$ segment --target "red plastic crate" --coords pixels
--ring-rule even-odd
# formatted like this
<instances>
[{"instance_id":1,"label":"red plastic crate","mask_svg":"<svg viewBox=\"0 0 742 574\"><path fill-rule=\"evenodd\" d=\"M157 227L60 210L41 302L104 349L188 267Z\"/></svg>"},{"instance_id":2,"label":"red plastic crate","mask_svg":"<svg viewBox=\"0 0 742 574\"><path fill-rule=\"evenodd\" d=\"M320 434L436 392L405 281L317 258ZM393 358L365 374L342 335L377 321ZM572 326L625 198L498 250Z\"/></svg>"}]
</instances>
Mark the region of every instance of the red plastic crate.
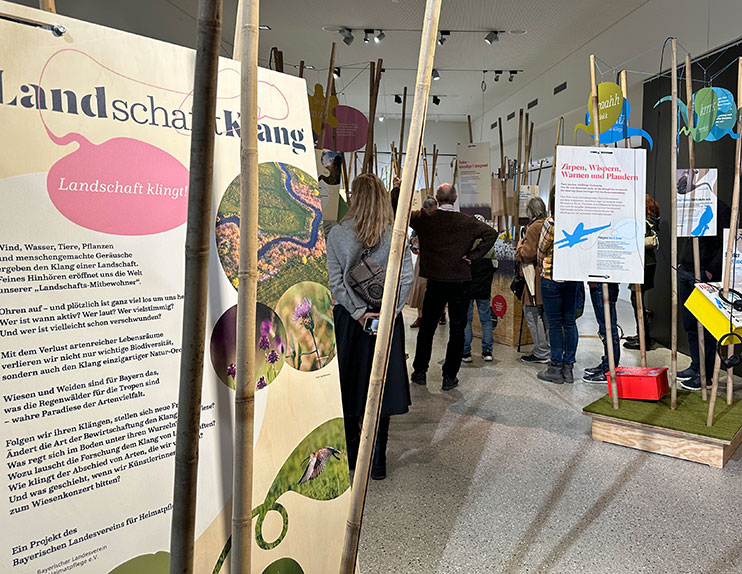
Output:
<instances>
[{"instance_id":1,"label":"red plastic crate","mask_svg":"<svg viewBox=\"0 0 742 574\"><path fill-rule=\"evenodd\" d=\"M669 391L667 368L621 367L616 367L617 389L619 399L629 399L658 400L665 396ZM611 378L609 371L607 373L609 396L613 397L610 382Z\"/></svg>"}]
</instances>

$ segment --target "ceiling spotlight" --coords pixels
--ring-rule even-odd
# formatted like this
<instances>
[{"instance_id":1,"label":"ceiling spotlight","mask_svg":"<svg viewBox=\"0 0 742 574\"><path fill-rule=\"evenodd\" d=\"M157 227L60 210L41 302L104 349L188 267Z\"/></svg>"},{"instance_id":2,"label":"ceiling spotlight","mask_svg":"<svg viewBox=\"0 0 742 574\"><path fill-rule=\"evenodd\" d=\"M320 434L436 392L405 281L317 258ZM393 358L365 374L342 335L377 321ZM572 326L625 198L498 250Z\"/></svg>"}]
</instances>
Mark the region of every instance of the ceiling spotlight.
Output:
<instances>
[{"instance_id":1,"label":"ceiling spotlight","mask_svg":"<svg viewBox=\"0 0 742 574\"><path fill-rule=\"evenodd\" d=\"M266 31L270 31L271 29L271 27L267 25L259 25L259 30Z\"/></svg>"},{"instance_id":2,"label":"ceiling spotlight","mask_svg":"<svg viewBox=\"0 0 742 574\"><path fill-rule=\"evenodd\" d=\"M354 41L354 37L351 29L345 28L340 28L338 32L343 37L343 41L346 45L350 46Z\"/></svg>"},{"instance_id":3,"label":"ceiling spotlight","mask_svg":"<svg viewBox=\"0 0 742 574\"><path fill-rule=\"evenodd\" d=\"M432 71L432 80L436 81L440 79L440 75L437 69L434 68Z\"/></svg>"},{"instance_id":4,"label":"ceiling spotlight","mask_svg":"<svg viewBox=\"0 0 742 574\"><path fill-rule=\"evenodd\" d=\"M378 122L383 122L384 120L384 116L379 116L378 120L380 121Z\"/></svg>"},{"instance_id":5,"label":"ceiling spotlight","mask_svg":"<svg viewBox=\"0 0 742 574\"><path fill-rule=\"evenodd\" d=\"M497 70L495 71L494 80L496 82L498 82L503 72L502 70Z\"/></svg>"},{"instance_id":6,"label":"ceiling spotlight","mask_svg":"<svg viewBox=\"0 0 742 574\"><path fill-rule=\"evenodd\" d=\"M339 67L335 67L334 70L333 75L334 79L340 79L341 75L341 70Z\"/></svg>"},{"instance_id":7,"label":"ceiling spotlight","mask_svg":"<svg viewBox=\"0 0 742 574\"><path fill-rule=\"evenodd\" d=\"M364 32L364 40L363 38L364 43L369 43L370 41L370 36L374 34L374 30L372 29L365 29Z\"/></svg>"},{"instance_id":8,"label":"ceiling spotlight","mask_svg":"<svg viewBox=\"0 0 742 574\"><path fill-rule=\"evenodd\" d=\"M385 32L384 34L383 30L380 30L378 35L374 38L374 42L378 44L379 43L385 38Z\"/></svg>"},{"instance_id":9,"label":"ceiling spotlight","mask_svg":"<svg viewBox=\"0 0 742 574\"><path fill-rule=\"evenodd\" d=\"M402 104L402 99L400 95L399 94L395 94L394 99L395 104Z\"/></svg>"},{"instance_id":10,"label":"ceiling spotlight","mask_svg":"<svg viewBox=\"0 0 742 574\"><path fill-rule=\"evenodd\" d=\"M490 45L494 42L498 41L499 39L499 35L497 31L491 31L484 37L484 42Z\"/></svg>"},{"instance_id":11,"label":"ceiling spotlight","mask_svg":"<svg viewBox=\"0 0 742 574\"><path fill-rule=\"evenodd\" d=\"M439 33L438 44L442 46L448 38L450 35L450 31L445 30L441 30Z\"/></svg>"},{"instance_id":12,"label":"ceiling spotlight","mask_svg":"<svg viewBox=\"0 0 742 574\"><path fill-rule=\"evenodd\" d=\"M509 76L508 81L511 82L512 82L514 78L517 73L517 70L512 70L509 72Z\"/></svg>"},{"instance_id":13,"label":"ceiling spotlight","mask_svg":"<svg viewBox=\"0 0 742 574\"><path fill-rule=\"evenodd\" d=\"M432 98L433 104L435 105L439 105L441 101L440 97L435 95Z\"/></svg>"}]
</instances>

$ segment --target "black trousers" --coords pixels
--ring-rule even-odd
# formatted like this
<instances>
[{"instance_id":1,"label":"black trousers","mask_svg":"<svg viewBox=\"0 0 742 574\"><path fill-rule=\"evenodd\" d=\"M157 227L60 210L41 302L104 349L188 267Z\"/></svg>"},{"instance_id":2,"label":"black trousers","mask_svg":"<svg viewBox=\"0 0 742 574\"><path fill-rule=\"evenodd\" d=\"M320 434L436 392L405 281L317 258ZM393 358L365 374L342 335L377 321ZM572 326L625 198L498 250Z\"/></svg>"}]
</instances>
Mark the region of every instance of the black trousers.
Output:
<instances>
[{"instance_id":1,"label":"black trousers","mask_svg":"<svg viewBox=\"0 0 742 574\"><path fill-rule=\"evenodd\" d=\"M445 361L442 368L443 375L449 378L455 378L459 370L462 360L471 287L471 282L445 282L428 279L427 286L423 302L422 317L417 338L416 350L413 366L415 372L427 372L432 352L432 343L439 320L447 304L449 312L449 339L447 347Z\"/></svg>"}]
</instances>

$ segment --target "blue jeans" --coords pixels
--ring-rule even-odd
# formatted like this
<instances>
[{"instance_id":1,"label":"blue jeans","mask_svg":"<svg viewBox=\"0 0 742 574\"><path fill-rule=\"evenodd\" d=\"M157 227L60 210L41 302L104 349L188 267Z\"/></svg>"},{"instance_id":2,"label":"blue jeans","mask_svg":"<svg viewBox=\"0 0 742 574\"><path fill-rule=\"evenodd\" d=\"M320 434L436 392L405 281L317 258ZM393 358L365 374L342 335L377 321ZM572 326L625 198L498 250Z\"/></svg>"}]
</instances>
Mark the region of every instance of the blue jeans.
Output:
<instances>
[{"instance_id":1,"label":"blue jeans","mask_svg":"<svg viewBox=\"0 0 742 574\"><path fill-rule=\"evenodd\" d=\"M578 340L578 333L576 323L576 301L578 290L583 286L578 282L572 281L558 282L542 277L541 282L541 292L544 311L547 318L551 351L551 363L555 365L567 364L571 365L575 363Z\"/></svg>"},{"instance_id":2,"label":"blue jeans","mask_svg":"<svg viewBox=\"0 0 742 574\"><path fill-rule=\"evenodd\" d=\"M609 370L608 352L607 348L606 335L605 316L603 304L603 296L602 283L590 284L590 296L596 319L598 326L598 333L603 343L604 348L602 360L602 367L605 373ZM620 344L617 322L616 302L618 297L619 284L608 284L609 297L610 317L612 328L612 333L615 365L618 365L620 360Z\"/></svg>"},{"instance_id":3,"label":"blue jeans","mask_svg":"<svg viewBox=\"0 0 742 574\"><path fill-rule=\"evenodd\" d=\"M492 352L494 342L491 316L490 303L490 299L475 299L470 302L468 309L467 324L465 330L464 355L470 354L473 335L472 328L473 311L474 303L476 302L478 314L480 320L482 331L482 352Z\"/></svg>"},{"instance_id":4,"label":"blue jeans","mask_svg":"<svg viewBox=\"0 0 742 574\"><path fill-rule=\"evenodd\" d=\"M691 360L690 368L696 373L700 373L699 344L697 326L697 320L684 305L685 302L692 292L695 284L694 274L686 270L682 267L678 267L678 284L679 300L682 312L682 321L683 327L687 335ZM708 331L704 329L704 338L706 374L710 380L713 371L716 354L716 340ZM702 277L705 273L702 268Z\"/></svg>"}]
</instances>

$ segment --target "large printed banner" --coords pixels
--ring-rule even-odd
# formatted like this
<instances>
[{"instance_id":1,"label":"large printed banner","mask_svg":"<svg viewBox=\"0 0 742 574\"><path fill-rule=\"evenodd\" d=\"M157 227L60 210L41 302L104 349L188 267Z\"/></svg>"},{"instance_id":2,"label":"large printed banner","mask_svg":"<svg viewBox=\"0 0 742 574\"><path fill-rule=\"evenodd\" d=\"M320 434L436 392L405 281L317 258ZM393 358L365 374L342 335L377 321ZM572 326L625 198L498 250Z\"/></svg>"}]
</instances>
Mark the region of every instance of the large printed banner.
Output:
<instances>
[{"instance_id":1,"label":"large printed banner","mask_svg":"<svg viewBox=\"0 0 742 574\"><path fill-rule=\"evenodd\" d=\"M194 51L0 1L0 42L0 201L0 439L2 443L0 569L2 573L164 574L168 571L181 336ZM321 573L337 571L349 492L334 335L311 126L304 80L260 69L259 94L260 225L254 487L253 572ZM239 63L220 61L207 339L204 376L196 528L196 573L228 573L231 542L232 443L239 212ZM58 38L48 29L19 21L63 23L68 33Z\"/></svg>"},{"instance_id":2,"label":"large printed banner","mask_svg":"<svg viewBox=\"0 0 742 574\"><path fill-rule=\"evenodd\" d=\"M557 152L553 279L558 280L592 281L616 283L642 283L644 270L645 194L646 151L640 149L558 146Z\"/></svg>"},{"instance_id":3,"label":"large printed banner","mask_svg":"<svg viewBox=\"0 0 742 574\"><path fill-rule=\"evenodd\" d=\"M490 162L490 150L488 141L470 144L458 144L457 149L458 179L457 189L461 211L465 213L482 213L487 219L491 219L491 185Z\"/></svg>"}]
</instances>

